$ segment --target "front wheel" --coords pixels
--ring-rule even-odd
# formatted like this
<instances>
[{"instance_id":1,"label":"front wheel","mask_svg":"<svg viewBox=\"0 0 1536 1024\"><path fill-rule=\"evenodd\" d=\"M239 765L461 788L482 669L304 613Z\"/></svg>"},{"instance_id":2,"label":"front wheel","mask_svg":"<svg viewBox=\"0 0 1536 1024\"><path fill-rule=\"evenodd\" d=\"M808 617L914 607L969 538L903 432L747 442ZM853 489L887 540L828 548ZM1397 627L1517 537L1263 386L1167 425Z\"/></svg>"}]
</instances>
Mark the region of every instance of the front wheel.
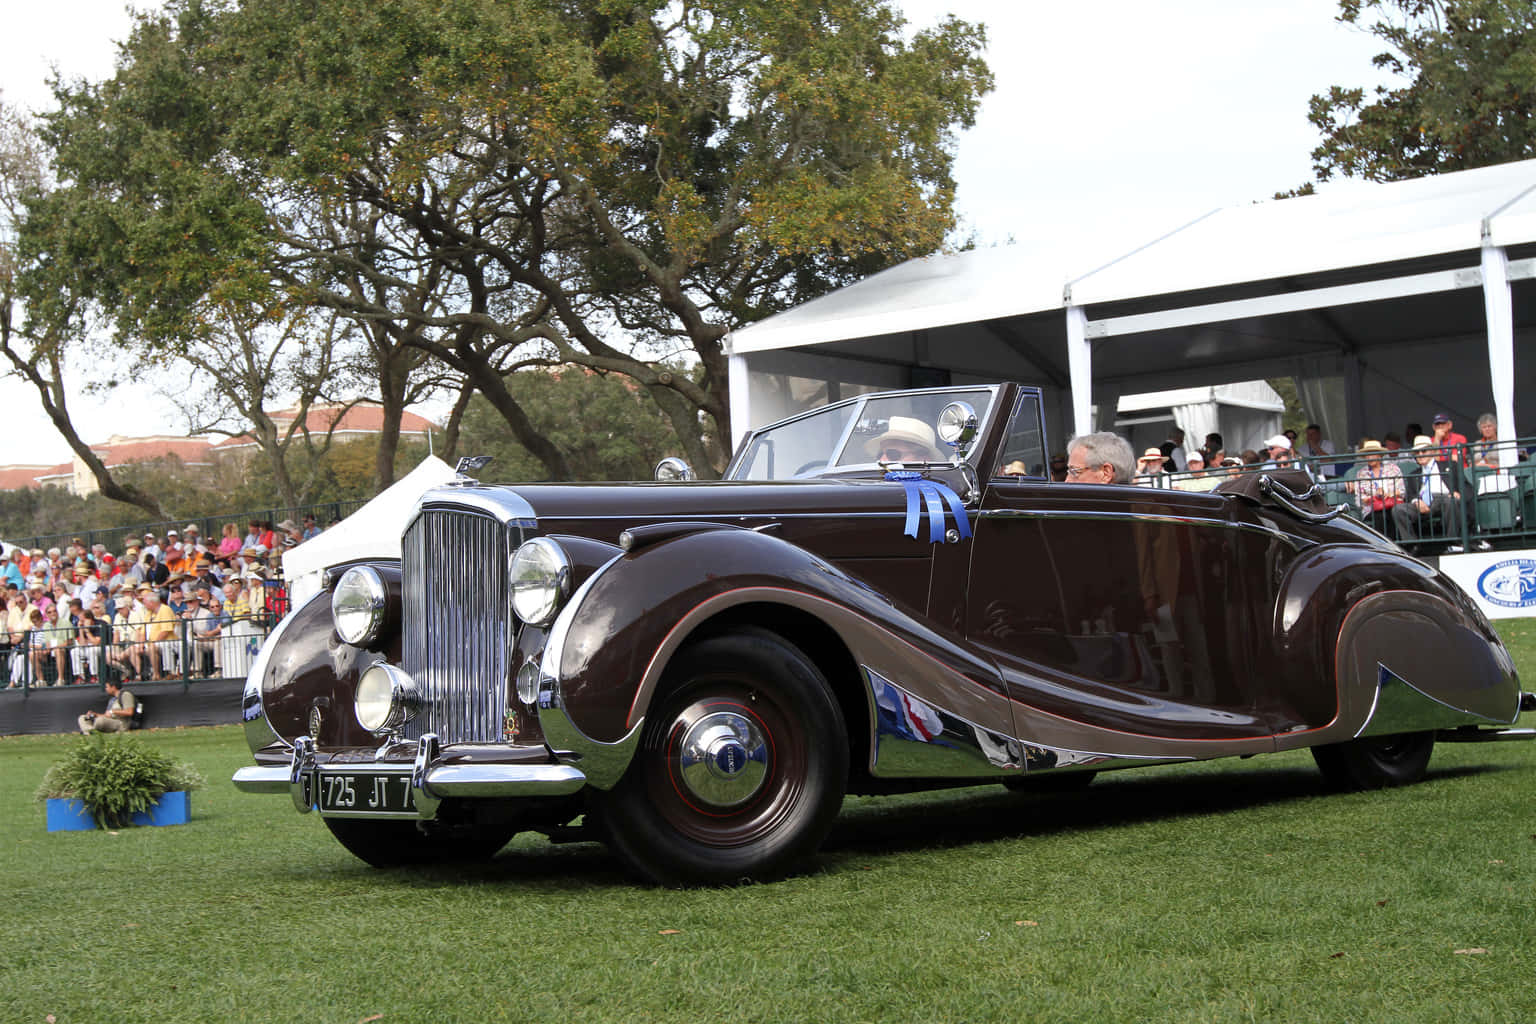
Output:
<instances>
[{"instance_id":1,"label":"front wheel","mask_svg":"<svg viewBox=\"0 0 1536 1024\"><path fill-rule=\"evenodd\" d=\"M374 868L386 868L442 863L463 863L489 860L517 833L514 825L455 826L436 832L422 832L413 820L373 820L329 817L322 819L335 838L350 852Z\"/></svg>"},{"instance_id":2,"label":"front wheel","mask_svg":"<svg viewBox=\"0 0 1536 1024\"><path fill-rule=\"evenodd\" d=\"M651 706L635 757L623 778L609 793L593 793L593 809L613 849L636 870L663 885L718 884L780 877L816 851L840 808L848 773L848 742L840 709L819 669L799 650L769 630L742 628L692 644L677 656Z\"/></svg>"},{"instance_id":3,"label":"front wheel","mask_svg":"<svg viewBox=\"0 0 1536 1024\"><path fill-rule=\"evenodd\" d=\"M1337 790L1364 790L1411 784L1424 778L1434 743L1433 733L1421 732L1359 739L1312 748L1313 757L1326 781Z\"/></svg>"}]
</instances>

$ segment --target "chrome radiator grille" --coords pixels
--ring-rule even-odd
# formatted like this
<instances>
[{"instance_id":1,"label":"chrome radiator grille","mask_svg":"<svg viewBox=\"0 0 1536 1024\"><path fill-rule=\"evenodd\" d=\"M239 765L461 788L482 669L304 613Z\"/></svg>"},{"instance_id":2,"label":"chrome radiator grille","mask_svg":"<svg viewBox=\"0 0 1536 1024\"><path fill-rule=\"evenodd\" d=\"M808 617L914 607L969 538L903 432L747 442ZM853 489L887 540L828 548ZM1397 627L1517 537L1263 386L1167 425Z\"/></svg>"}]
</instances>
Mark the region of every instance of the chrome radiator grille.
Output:
<instances>
[{"instance_id":1,"label":"chrome radiator grille","mask_svg":"<svg viewBox=\"0 0 1536 1024\"><path fill-rule=\"evenodd\" d=\"M429 732L436 733L442 742L499 742L508 699L509 665L515 622L510 601L508 558L520 540L519 529L482 514L456 509L427 509L409 527L403 539L402 563L403 613L402 668L419 684L425 707L402 731L411 740Z\"/></svg>"}]
</instances>

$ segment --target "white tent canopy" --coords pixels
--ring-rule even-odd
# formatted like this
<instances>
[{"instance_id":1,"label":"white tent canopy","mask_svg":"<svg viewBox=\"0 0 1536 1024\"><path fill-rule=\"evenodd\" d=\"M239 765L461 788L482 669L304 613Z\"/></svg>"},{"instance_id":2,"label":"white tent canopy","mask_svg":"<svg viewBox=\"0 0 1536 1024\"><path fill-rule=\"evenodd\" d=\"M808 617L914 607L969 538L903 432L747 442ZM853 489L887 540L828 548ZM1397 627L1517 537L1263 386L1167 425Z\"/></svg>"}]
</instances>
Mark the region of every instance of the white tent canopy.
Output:
<instances>
[{"instance_id":1,"label":"white tent canopy","mask_svg":"<svg viewBox=\"0 0 1536 1024\"><path fill-rule=\"evenodd\" d=\"M1038 252L1005 247L917 259L741 330L728 338L735 435L795 408L870 388L1009 378L1043 384L1053 402L1056 432L1091 430L1090 407L1113 411L1121 393L1209 385L1270 376L1295 376L1308 406L1345 443L1447 410L1465 428L1483 411L1496 411L1502 437L1517 436L1515 394L1536 384L1532 360L1516 365L1516 341L1530 338L1536 318L1536 160L1213 211L1146 244L1073 241Z\"/></svg>"},{"instance_id":2,"label":"white tent canopy","mask_svg":"<svg viewBox=\"0 0 1536 1024\"><path fill-rule=\"evenodd\" d=\"M401 558L401 534L414 511L418 498L427 491L454 479L455 471L436 456L428 456L410 472L346 518L312 539L302 543L283 555L283 569L295 606L320 589L319 576L326 567L366 558Z\"/></svg>"}]
</instances>

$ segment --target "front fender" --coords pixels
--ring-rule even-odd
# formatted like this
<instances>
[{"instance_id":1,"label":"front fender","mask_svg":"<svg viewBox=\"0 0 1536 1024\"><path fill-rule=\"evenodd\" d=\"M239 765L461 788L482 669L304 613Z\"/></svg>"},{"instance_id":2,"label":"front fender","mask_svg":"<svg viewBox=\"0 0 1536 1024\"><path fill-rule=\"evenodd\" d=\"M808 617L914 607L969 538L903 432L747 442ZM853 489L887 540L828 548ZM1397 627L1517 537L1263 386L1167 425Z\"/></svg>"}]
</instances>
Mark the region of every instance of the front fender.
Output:
<instances>
[{"instance_id":1,"label":"front fender","mask_svg":"<svg viewBox=\"0 0 1536 1024\"><path fill-rule=\"evenodd\" d=\"M714 616L745 604L777 604L814 616L832 630L860 668L874 672L984 728L1012 735L1012 711L995 667L823 559L780 538L747 530L715 530L684 535L613 558L577 590L552 627L541 667L540 719L551 739L573 726L588 744L631 743L673 654Z\"/></svg>"}]
</instances>

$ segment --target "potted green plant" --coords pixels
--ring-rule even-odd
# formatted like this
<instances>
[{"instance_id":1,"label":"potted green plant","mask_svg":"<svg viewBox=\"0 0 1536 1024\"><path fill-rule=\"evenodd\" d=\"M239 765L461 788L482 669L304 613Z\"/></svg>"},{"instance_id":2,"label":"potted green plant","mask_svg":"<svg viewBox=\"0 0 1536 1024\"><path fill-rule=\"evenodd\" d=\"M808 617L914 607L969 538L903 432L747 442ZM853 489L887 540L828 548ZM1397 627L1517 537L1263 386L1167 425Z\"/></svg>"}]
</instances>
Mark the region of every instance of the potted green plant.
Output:
<instances>
[{"instance_id":1,"label":"potted green plant","mask_svg":"<svg viewBox=\"0 0 1536 1024\"><path fill-rule=\"evenodd\" d=\"M48 831L125 827L139 824L156 825L185 824L189 816L189 792L207 784L199 772L189 764L142 745L138 740L120 735L97 733L82 738L46 771L35 798L46 805Z\"/></svg>"}]
</instances>

